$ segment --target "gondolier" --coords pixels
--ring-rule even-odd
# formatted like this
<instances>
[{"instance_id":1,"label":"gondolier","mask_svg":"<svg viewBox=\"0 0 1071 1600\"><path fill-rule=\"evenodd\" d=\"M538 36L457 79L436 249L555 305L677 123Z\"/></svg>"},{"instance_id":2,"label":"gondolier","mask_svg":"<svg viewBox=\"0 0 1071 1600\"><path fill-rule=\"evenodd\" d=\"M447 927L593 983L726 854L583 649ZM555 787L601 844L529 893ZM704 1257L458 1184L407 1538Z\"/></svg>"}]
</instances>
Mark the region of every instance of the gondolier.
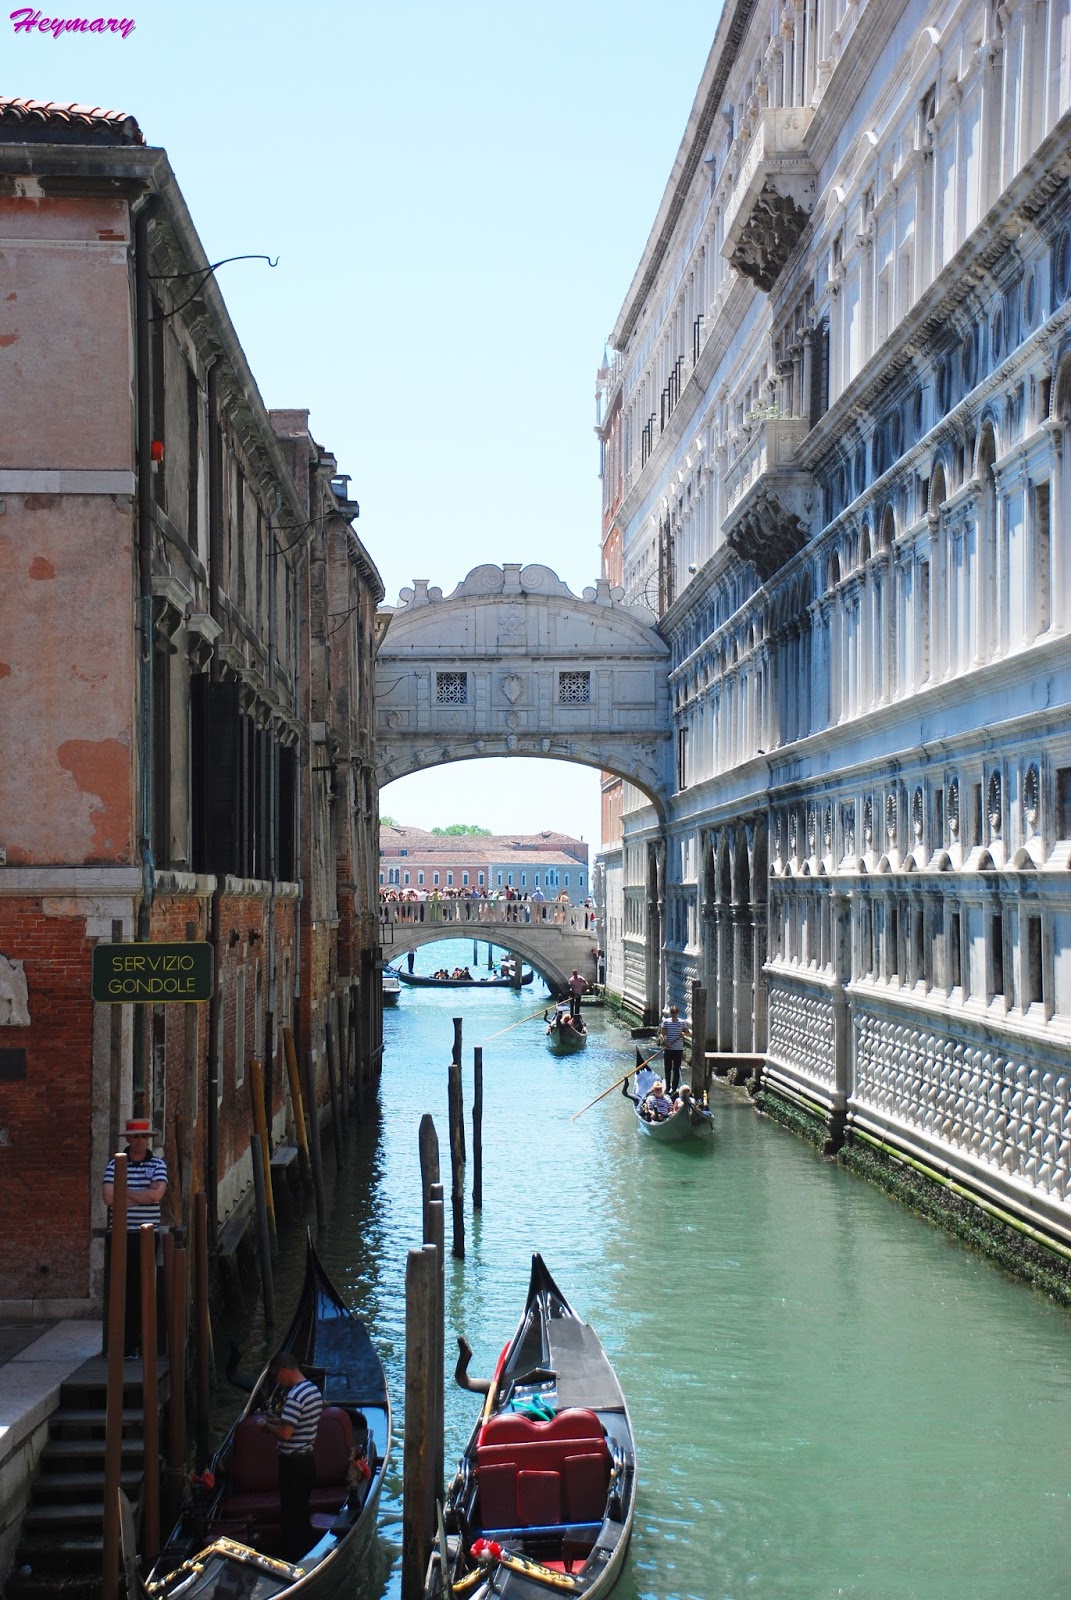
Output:
<instances>
[{"instance_id":1,"label":"gondolier","mask_svg":"<svg viewBox=\"0 0 1071 1600\"><path fill-rule=\"evenodd\" d=\"M273 1357L270 1369L277 1382L288 1390L279 1418L264 1416L263 1425L278 1438L281 1536L285 1558L292 1562L300 1560L310 1546L309 1502L315 1479L314 1447L324 1399L316 1385L306 1378L292 1352L284 1348Z\"/></svg>"},{"instance_id":2,"label":"gondolier","mask_svg":"<svg viewBox=\"0 0 1071 1600\"><path fill-rule=\"evenodd\" d=\"M143 1224L151 1224L158 1235L161 1222L161 1205L168 1187L168 1171L164 1158L153 1154L151 1147L152 1124L148 1119L134 1118L127 1121L125 1128L127 1142L127 1239L126 1299L124 1323L124 1355L130 1359L139 1353L141 1334L141 1269L140 1230ZM114 1157L107 1162L102 1185L102 1198L109 1211L105 1266L105 1304L110 1280L112 1242L111 1219L115 1171ZM107 1348L107 1318L104 1319L105 1353Z\"/></svg>"},{"instance_id":3,"label":"gondolier","mask_svg":"<svg viewBox=\"0 0 1071 1600\"><path fill-rule=\"evenodd\" d=\"M668 1015L662 1019L658 1037L664 1049L665 1084L670 1094L675 1095L680 1086L684 1047L684 1037L687 1027L687 1020L680 1018L678 1006L671 1006Z\"/></svg>"}]
</instances>

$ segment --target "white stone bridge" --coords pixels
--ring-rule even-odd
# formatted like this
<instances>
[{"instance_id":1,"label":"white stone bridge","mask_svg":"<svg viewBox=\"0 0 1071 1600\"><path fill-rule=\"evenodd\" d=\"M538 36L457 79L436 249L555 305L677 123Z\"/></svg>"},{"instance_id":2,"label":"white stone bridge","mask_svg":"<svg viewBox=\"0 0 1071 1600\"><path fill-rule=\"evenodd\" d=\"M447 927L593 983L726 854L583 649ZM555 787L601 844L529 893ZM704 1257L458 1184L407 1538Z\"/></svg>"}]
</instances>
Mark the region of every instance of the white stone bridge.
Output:
<instances>
[{"instance_id":1,"label":"white stone bridge","mask_svg":"<svg viewBox=\"0 0 1071 1600\"><path fill-rule=\"evenodd\" d=\"M520 956L525 963L534 967L554 991L564 993L569 975L575 968L591 982L596 978L593 953L598 943L595 909L555 901L547 902L461 899L384 901L381 905L381 944L384 963L395 964L409 950L442 940L470 939L492 943Z\"/></svg>"},{"instance_id":2,"label":"white stone bridge","mask_svg":"<svg viewBox=\"0 0 1071 1600\"><path fill-rule=\"evenodd\" d=\"M477 567L448 597L422 579L401 592L401 606L378 613L388 626L378 649L375 680L377 773L380 788L401 777L437 765L484 757L515 756L567 760L626 778L649 796L662 817L672 788L667 645L651 625L648 612L623 605L620 591L603 579L578 598L547 566L512 563Z\"/></svg>"}]
</instances>

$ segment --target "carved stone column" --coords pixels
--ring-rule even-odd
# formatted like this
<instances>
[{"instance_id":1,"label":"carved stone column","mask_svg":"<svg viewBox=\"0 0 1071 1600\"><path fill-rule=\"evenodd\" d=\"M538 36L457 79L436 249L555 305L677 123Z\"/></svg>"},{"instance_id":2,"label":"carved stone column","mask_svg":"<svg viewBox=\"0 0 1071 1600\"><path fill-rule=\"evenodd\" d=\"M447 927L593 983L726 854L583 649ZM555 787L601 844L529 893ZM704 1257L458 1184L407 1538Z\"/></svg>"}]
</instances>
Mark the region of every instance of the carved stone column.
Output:
<instances>
[{"instance_id":1,"label":"carved stone column","mask_svg":"<svg viewBox=\"0 0 1071 1600\"><path fill-rule=\"evenodd\" d=\"M736 1053L751 1054L753 1046L754 1018L754 924L751 905L737 905L732 908L733 924L733 1039L732 1048Z\"/></svg>"}]
</instances>

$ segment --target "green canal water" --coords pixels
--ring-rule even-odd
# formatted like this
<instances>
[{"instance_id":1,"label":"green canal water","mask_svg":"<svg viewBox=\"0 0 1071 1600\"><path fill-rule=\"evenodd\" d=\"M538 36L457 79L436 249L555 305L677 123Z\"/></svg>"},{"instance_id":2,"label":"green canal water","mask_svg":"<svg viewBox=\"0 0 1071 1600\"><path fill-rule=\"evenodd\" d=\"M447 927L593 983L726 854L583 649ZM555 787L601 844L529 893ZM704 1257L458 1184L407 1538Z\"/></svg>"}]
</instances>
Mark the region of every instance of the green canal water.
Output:
<instances>
[{"instance_id":1,"label":"green canal water","mask_svg":"<svg viewBox=\"0 0 1071 1600\"><path fill-rule=\"evenodd\" d=\"M349 1138L345 1168L329 1179L329 1228L320 1250L336 1282L369 1323L387 1365L397 1432L394 1470L383 1510L381 1563L365 1584L361 1600L399 1596L406 1251L420 1245L419 1117L434 1114L448 1187L447 1078L454 1015L463 1015L466 1116L471 1139L472 1046L484 1046L484 1210L474 1216L466 1196L467 1257L447 1263L446 1308L449 1365L457 1331L474 1347L473 1374L487 1376L522 1306L532 1250L540 1250L564 1291L604 1340L628 1399L638 1446L640 1488L633 1542L618 1600L834 1600L1049 1600L1071 1592L1071 1317L764 1119L736 1092L714 1085L714 1144L661 1147L639 1135L630 1106L616 1091L574 1123L570 1116L627 1069L635 1047L608 1012L588 1010L590 1044L582 1054L556 1059L544 1047L541 1013L548 996L538 983L523 991L406 991L385 1018L386 1045L379 1108ZM447 1383L446 1462L455 1460L473 1423L475 1398ZM275 1288L282 1323L297 1293L300 1241L291 1228ZM422 950L416 970L473 961L469 941ZM238 1328L249 1366L268 1343L254 1312Z\"/></svg>"}]
</instances>

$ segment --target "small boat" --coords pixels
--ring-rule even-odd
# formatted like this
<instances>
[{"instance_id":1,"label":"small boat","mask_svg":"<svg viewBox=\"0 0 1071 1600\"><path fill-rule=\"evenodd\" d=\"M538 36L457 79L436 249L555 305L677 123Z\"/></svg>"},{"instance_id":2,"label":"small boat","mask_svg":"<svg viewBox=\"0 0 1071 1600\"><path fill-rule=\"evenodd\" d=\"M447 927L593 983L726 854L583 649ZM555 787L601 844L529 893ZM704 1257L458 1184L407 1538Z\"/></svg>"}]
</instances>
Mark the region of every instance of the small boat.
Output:
<instances>
[{"instance_id":1,"label":"small boat","mask_svg":"<svg viewBox=\"0 0 1071 1600\"><path fill-rule=\"evenodd\" d=\"M495 976L484 978L470 976L464 978L424 976L413 974L400 970L398 976L404 984L417 987L427 987L444 989L477 987L484 988L513 988L514 980L510 977ZM521 974L521 986L527 986L533 982L534 973L531 969Z\"/></svg>"},{"instance_id":2,"label":"small boat","mask_svg":"<svg viewBox=\"0 0 1071 1600\"><path fill-rule=\"evenodd\" d=\"M462 1338L455 1379L463 1386L485 1394L484 1405L447 1496L438 1541L426 1573L425 1600L461 1594L468 1600L545 1600L550 1591L598 1600L610 1593L621 1574L632 1528L636 1491L634 1438L624 1396L598 1337L567 1302L538 1254L533 1256L528 1296L518 1328L500 1356L493 1380L481 1383L466 1376L471 1352Z\"/></svg>"},{"instance_id":3,"label":"small boat","mask_svg":"<svg viewBox=\"0 0 1071 1600\"><path fill-rule=\"evenodd\" d=\"M205 1600L223 1596L267 1600L293 1596L313 1600L353 1585L355 1570L374 1533L378 1501L386 1473L391 1441L391 1415L384 1370L362 1320L349 1310L327 1277L309 1238L304 1283L295 1318L277 1349L293 1352L304 1371L322 1388L324 1404L315 1443L316 1480L310 1502L311 1546L299 1562L281 1559L277 1444L275 1436L258 1425L254 1414L271 1408L278 1395L269 1365L256 1381L243 1412L215 1454L208 1473L194 1477L184 1511L142 1589L149 1600Z\"/></svg>"},{"instance_id":4,"label":"small boat","mask_svg":"<svg viewBox=\"0 0 1071 1600\"><path fill-rule=\"evenodd\" d=\"M587 1042L588 1032L582 1017L571 1017L569 1002L564 1002L557 1006L553 1015L544 1014L546 1040L548 1047L553 1053L562 1054L573 1053L584 1048Z\"/></svg>"},{"instance_id":5,"label":"small boat","mask_svg":"<svg viewBox=\"0 0 1071 1600\"><path fill-rule=\"evenodd\" d=\"M700 1102L689 1091L684 1103L669 1116L661 1120L645 1117L641 1108L654 1083L659 1080L659 1075L649 1067L643 1066L636 1069L636 1095L630 1094L628 1078L623 1084L622 1093L633 1102L637 1123L645 1134L659 1142L678 1142L692 1137L710 1138L713 1131L712 1115L705 1095Z\"/></svg>"},{"instance_id":6,"label":"small boat","mask_svg":"<svg viewBox=\"0 0 1071 1600\"><path fill-rule=\"evenodd\" d=\"M397 972L388 967L382 970L382 1001L385 1006L392 1006L397 1005L401 991L401 984Z\"/></svg>"}]
</instances>

